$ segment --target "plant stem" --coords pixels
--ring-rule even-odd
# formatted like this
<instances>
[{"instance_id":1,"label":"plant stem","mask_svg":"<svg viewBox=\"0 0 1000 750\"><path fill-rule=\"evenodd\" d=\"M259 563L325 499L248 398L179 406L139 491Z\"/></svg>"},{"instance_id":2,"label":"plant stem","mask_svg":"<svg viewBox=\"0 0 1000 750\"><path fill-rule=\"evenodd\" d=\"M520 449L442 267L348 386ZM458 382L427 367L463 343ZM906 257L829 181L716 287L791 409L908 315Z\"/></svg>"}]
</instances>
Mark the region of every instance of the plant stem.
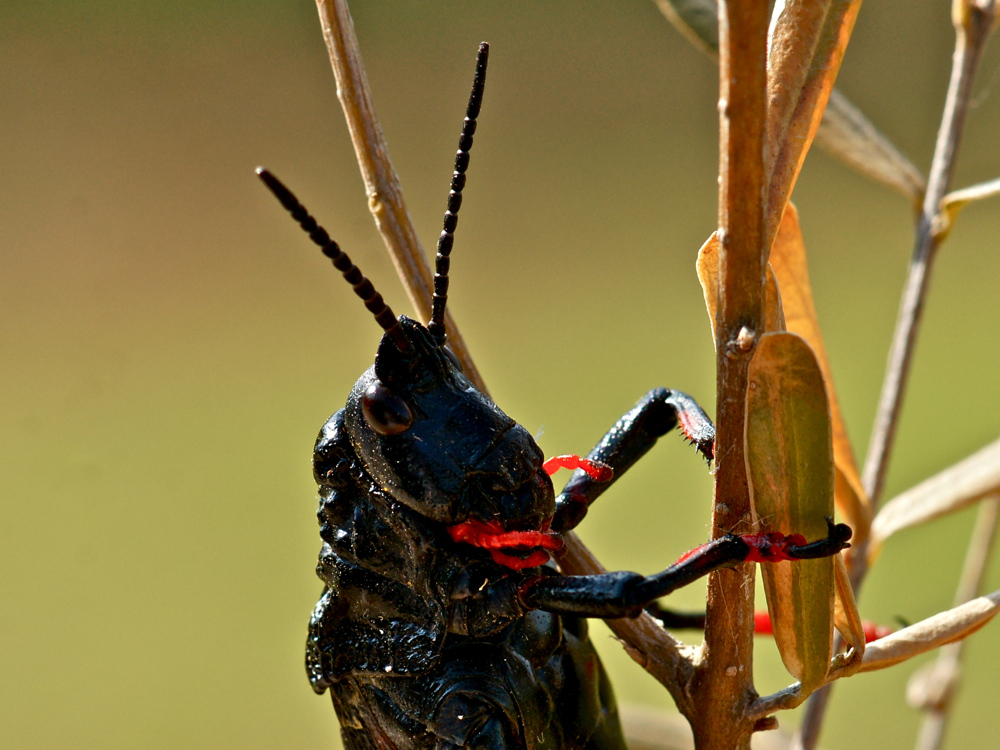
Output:
<instances>
[{"instance_id":1,"label":"plant stem","mask_svg":"<svg viewBox=\"0 0 1000 750\"><path fill-rule=\"evenodd\" d=\"M941 202L948 190L954 169L976 70L993 26L995 3L991 0L983 6L965 3L969 11L962 19L956 18L956 44L953 56L950 81L923 205L917 224L914 250L901 301L886 371L864 468L862 482L874 512L883 489L919 328L934 259L942 237L936 232L940 225ZM796 750L813 750L818 740L832 684L810 695L801 725L792 744ZM863 541L852 550L851 578L857 597L867 571L867 543Z\"/></svg>"},{"instance_id":2,"label":"plant stem","mask_svg":"<svg viewBox=\"0 0 1000 750\"><path fill-rule=\"evenodd\" d=\"M864 488L875 508L882 492L892 449L935 256L940 240L937 232L942 199L948 190L956 162L957 153L970 100L975 73L992 26L992 12L978 10L970 13L970 23L958 26L950 83L922 209L918 222L913 255L901 302L887 368L863 473Z\"/></svg>"},{"instance_id":3,"label":"plant stem","mask_svg":"<svg viewBox=\"0 0 1000 750\"><path fill-rule=\"evenodd\" d=\"M339 99L344 112L368 196L369 206L380 233L417 314L425 321L430 320L433 283L433 274L404 202L401 186L390 160L387 145L376 115L355 32L346 0L316 0L324 37L337 83ZM449 347L461 362L468 378L484 393L489 393L450 312L446 312L446 324Z\"/></svg>"},{"instance_id":4,"label":"plant stem","mask_svg":"<svg viewBox=\"0 0 1000 750\"><path fill-rule=\"evenodd\" d=\"M713 507L713 538L729 532L749 532L752 527L744 451L744 429L748 366L759 336L763 333L764 245L764 143L766 108L766 53L768 6L755 0L731 0L719 2L720 58L720 102L719 294L716 319L717 413L715 495ZM697 712L689 715L698 750L748 748L754 725L746 709L756 697L752 679L752 651L754 568L747 564L709 575L706 632L692 687Z\"/></svg>"}]
</instances>

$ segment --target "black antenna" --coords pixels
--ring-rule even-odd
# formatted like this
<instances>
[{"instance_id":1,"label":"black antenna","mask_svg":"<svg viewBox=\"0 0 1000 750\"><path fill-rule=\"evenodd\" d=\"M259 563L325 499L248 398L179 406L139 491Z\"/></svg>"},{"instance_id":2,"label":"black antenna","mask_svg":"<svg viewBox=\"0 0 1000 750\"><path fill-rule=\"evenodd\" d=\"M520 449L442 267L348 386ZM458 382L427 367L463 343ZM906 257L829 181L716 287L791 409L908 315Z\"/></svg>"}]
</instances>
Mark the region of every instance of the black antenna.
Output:
<instances>
[{"instance_id":1,"label":"black antenna","mask_svg":"<svg viewBox=\"0 0 1000 750\"><path fill-rule=\"evenodd\" d=\"M485 82L489 50L489 43L483 42L479 47L477 58L475 76L459 143L443 227L437 247L432 314L427 328L441 347L446 342L445 313L449 280L450 258L466 176L477 118L480 111Z\"/></svg>"},{"instance_id":2,"label":"black antenna","mask_svg":"<svg viewBox=\"0 0 1000 750\"><path fill-rule=\"evenodd\" d=\"M405 353L411 351L412 347L397 318L371 283L341 250L338 245L316 221L288 188L270 172L262 167L257 167L256 173L291 215L309 235L310 239L321 248L323 254L331 260L333 265L353 287L355 293L363 300L366 307L374 316L376 321L390 337L399 351Z\"/></svg>"}]
</instances>

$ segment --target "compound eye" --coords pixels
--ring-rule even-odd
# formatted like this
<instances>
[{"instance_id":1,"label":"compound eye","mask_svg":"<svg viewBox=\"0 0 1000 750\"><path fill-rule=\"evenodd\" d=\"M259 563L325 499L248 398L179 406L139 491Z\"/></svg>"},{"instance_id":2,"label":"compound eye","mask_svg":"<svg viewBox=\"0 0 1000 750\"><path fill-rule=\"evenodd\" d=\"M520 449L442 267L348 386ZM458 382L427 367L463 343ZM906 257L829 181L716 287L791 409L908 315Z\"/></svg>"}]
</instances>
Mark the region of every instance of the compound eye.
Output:
<instances>
[{"instance_id":1,"label":"compound eye","mask_svg":"<svg viewBox=\"0 0 1000 750\"><path fill-rule=\"evenodd\" d=\"M411 427L414 420L412 412L406 402L383 385L380 381L376 380L367 388L362 397L362 409L365 419L375 432L385 436L401 434Z\"/></svg>"}]
</instances>

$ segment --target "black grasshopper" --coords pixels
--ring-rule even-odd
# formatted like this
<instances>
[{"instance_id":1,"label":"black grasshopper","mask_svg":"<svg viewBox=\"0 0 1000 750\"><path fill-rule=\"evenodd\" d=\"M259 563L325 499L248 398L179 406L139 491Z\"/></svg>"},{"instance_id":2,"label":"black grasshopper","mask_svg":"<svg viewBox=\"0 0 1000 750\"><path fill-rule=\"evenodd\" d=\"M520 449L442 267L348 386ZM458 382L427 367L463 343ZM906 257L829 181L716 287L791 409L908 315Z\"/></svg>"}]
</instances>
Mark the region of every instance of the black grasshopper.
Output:
<instances>
[{"instance_id":1,"label":"black grasshopper","mask_svg":"<svg viewBox=\"0 0 1000 750\"><path fill-rule=\"evenodd\" d=\"M481 46L437 255L433 312L427 327L404 316L397 319L373 287L291 193L265 169L258 174L352 286L385 331L372 366L358 379L345 406L323 426L315 446L314 471L320 494L318 514L323 542L317 570L326 587L310 619L306 658L308 676L317 693L330 689L347 750L468 748L552 750L625 747L610 686L587 634L587 618L632 617L670 592L713 571L743 562L828 556L847 546L850 528L831 524L829 537L809 544L801 536L729 534L703 545L657 575L617 572L588 576L563 576L549 560L561 544L561 536L582 521L589 505L664 435L677 426L711 460L715 428L699 406L686 394L661 388L651 391L609 431L585 459L565 455L546 462L531 435L472 385L447 347L444 324L450 254L485 77L488 47ZM560 494L555 495L549 474L561 466L577 469Z\"/></svg>"}]
</instances>

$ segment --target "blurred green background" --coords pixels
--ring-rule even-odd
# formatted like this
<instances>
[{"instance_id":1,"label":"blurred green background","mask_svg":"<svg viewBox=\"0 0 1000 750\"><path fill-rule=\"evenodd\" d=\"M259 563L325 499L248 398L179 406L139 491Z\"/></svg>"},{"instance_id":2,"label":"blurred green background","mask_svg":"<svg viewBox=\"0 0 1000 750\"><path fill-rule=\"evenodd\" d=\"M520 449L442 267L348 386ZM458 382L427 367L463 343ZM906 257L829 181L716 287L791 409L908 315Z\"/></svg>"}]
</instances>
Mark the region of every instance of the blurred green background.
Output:
<instances>
[{"instance_id":1,"label":"blurred green background","mask_svg":"<svg viewBox=\"0 0 1000 750\"><path fill-rule=\"evenodd\" d=\"M315 434L373 358L379 331L345 286L256 180L251 170L264 163L289 183L400 312L411 312L369 216L312 2L5 2L0 9L0 287L2 503L0 507L0 746L14 748L339 747L333 708L310 691L301 665L306 620L321 587L312 572L318 545L309 457ZM466 2L354 2L356 25L377 105L413 217L428 249L438 230L477 42L493 43L489 80L453 267L452 306L497 402L539 438L545 453L584 452L645 390L661 384L688 390L713 412L714 355L693 259L716 223L716 69L673 30L650 2L517 4ZM1000 326L998 203L968 207L941 253L888 488L891 496L997 438L1000 423L995 332ZM795 194L811 256L814 289L848 425L862 459L911 243L911 211L905 200L817 153L810 157ZM947 80L952 41L948 1L866 3L838 84L923 169L927 168ZM706 538L711 484L703 465L678 439L668 439L595 508L580 533L608 566L652 572ZM863 593L862 614L877 621L916 620L949 606L973 516L967 512L891 540ZM826 748L912 747L918 717L903 701L910 664L839 684L823 740ZM994 732L1000 629L994 624L973 638L949 746L983 747ZM985 59L956 178L958 186L1000 175L1000 56L996 44ZM673 709L665 693L623 654L604 629L594 629L621 701ZM762 692L789 683L769 641L759 641L755 665ZM675 595L680 607L700 607L703 585ZM994 561L987 586L1000 587L1000 561Z\"/></svg>"}]
</instances>

